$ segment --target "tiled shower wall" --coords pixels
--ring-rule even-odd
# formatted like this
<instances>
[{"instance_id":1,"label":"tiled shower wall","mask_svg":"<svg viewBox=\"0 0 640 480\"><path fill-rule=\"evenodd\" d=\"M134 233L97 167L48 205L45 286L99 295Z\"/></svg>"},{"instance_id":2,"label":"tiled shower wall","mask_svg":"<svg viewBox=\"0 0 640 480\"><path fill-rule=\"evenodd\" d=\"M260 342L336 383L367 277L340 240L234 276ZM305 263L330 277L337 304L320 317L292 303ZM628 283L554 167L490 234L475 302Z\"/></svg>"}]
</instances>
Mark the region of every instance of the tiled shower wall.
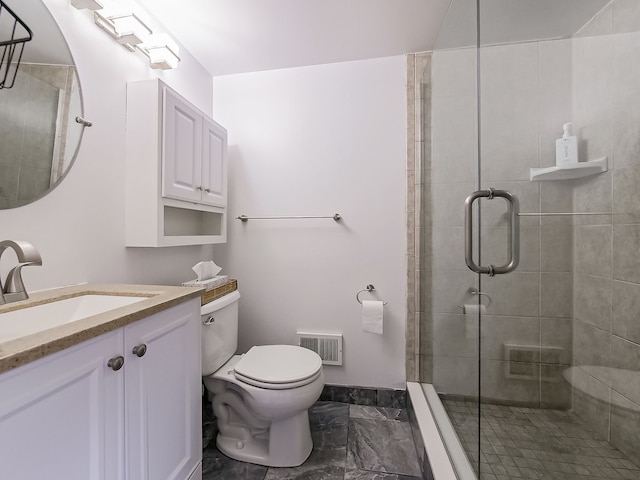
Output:
<instances>
[{"instance_id":1,"label":"tiled shower wall","mask_svg":"<svg viewBox=\"0 0 640 480\"><path fill-rule=\"evenodd\" d=\"M574 204L576 212L613 212L614 215L579 216L574 220L575 252L574 290L575 308L573 327L574 344L573 393L573 408L615 446L640 465L640 294L640 5L637 0L616 0L593 20L573 41L573 122L578 135L581 160L592 160L605 156L609 158L609 171L603 174L574 181Z\"/></svg>"}]
</instances>

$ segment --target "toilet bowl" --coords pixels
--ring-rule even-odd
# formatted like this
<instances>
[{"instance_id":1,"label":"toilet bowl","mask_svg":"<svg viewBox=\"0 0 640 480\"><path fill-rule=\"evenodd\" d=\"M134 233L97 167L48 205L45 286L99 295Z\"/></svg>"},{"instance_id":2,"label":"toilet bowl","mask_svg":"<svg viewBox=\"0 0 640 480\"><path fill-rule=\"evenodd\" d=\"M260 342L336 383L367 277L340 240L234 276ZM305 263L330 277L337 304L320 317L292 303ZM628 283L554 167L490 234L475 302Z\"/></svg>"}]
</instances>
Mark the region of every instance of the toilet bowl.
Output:
<instances>
[{"instance_id":1,"label":"toilet bowl","mask_svg":"<svg viewBox=\"0 0 640 480\"><path fill-rule=\"evenodd\" d=\"M237 460L268 466L283 467L297 466L303 463L309 455L313 447L309 426L308 409L320 397L324 384L324 379L321 359L315 352L301 347L289 345L274 345L254 346L245 355L234 355L237 345L237 305L240 293L236 291L202 306L202 321L203 382L210 395L219 431L216 441L219 450L228 456Z\"/></svg>"}]
</instances>

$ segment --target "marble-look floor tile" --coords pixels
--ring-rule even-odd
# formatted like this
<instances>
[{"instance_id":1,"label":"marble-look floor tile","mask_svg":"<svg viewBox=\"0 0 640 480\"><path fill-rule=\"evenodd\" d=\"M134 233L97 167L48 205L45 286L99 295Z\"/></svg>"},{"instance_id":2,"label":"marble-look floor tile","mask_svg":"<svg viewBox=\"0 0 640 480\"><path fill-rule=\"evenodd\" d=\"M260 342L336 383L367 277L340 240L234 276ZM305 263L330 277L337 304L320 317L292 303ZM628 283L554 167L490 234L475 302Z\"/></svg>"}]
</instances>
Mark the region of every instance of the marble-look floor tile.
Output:
<instances>
[{"instance_id":1,"label":"marble-look floor tile","mask_svg":"<svg viewBox=\"0 0 640 480\"><path fill-rule=\"evenodd\" d=\"M377 390L369 388L347 387L326 385L321 395L320 400L338 402L350 404L375 405L377 404Z\"/></svg>"},{"instance_id":2,"label":"marble-look floor tile","mask_svg":"<svg viewBox=\"0 0 640 480\"><path fill-rule=\"evenodd\" d=\"M313 443L315 448L342 446L346 446L347 442L349 410L349 405L340 403L330 402L316 402L309 410L309 420Z\"/></svg>"},{"instance_id":3,"label":"marble-look floor tile","mask_svg":"<svg viewBox=\"0 0 640 480\"><path fill-rule=\"evenodd\" d=\"M203 452L203 473L202 480L264 480L268 467L237 461L230 458L221 453L215 446L215 441L211 441L209 446Z\"/></svg>"},{"instance_id":4,"label":"marble-look floor tile","mask_svg":"<svg viewBox=\"0 0 640 480\"><path fill-rule=\"evenodd\" d=\"M345 473L344 480L421 480L422 477L409 476L390 473L377 472L360 470L350 470Z\"/></svg>"},{"instance_id":5,"label":"marble-look floor tile","mask_svg":"<svg viewBox=\"0 0 640 480\"><path fill-rule=\"evenodd\" d=\"M327 447L323 448L317 448L313 450L310 456L301 466L289 468L269 468L263 480L343 480L344 476L346 455L346 447Z\"/></svg>"},{"instance_id":6,"label":"marble-look floor tile","mask_svg":"<svg viewBox=\"0 0 640 480\"><path fill-rule=\"evenodd\" d=\"M202 443L203 449L206 449L211 442L215 443L215 438L218 432L216 421L212 411L212 407L210 402L203 398L202 405Z\"/></svg>"},{"instance_id":7,"label":"marble-look floor tile","mask_svg":"<svg viewBox=\"0 0 640 480\"><path fill-rule=\"evenodd\" d=\"M379 389L377 392L377 406L392 408L406 408L407 403L407 399L406 390L399 390Z\"/></svg>"},{"instance_id":8,"label":"marble-look floor tile","mask_svg":"<svg viewBox=\"0 0 640 480\"><path fill-rule=\"evenodd\" d=\"M349 417L354 418L377 420L387 420L385 421L393 420L397 421L408 422L408 417L406 409L391 408L356 405L349 405Z\"/></svg>"},{"instance_id":9,"label":"marble-look floor tile","mask_svg":"<svg viewBox=\"0 0 640 480\"><path fill-rule=\"evenodd\" d=\"M326 401L318 401L309 409L309 418L314 448L309 458L300 467L286 468L272 468L236 461L227 457L218 450L215 444L217 428L210 404L205 398L203 402L203 480L388 480L417 480L421 478L418 463L407 413L405 409L368 406Z\"/></svg>"},{"instance_id":10,"label":"marble-look floor tile","mask_svg":"<svg viewBox=\"0 0 640 480\"><path fill-rule=\"evenodd\" d=\"M384 421L355 418L350 418L349 423L347 462L347 468L406 475L420 476L421 475L409 422Z\"/></svg>"}]
</instances>

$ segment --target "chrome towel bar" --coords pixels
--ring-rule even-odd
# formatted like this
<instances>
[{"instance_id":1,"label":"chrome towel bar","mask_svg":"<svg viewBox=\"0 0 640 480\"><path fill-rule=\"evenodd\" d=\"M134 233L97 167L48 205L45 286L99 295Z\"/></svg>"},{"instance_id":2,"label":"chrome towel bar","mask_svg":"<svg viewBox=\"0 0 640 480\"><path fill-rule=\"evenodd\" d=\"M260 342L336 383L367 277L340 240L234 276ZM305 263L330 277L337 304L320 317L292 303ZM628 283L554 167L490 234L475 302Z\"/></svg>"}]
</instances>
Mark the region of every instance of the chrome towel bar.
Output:
<instances>
[{"instance_id":1,"label":"chrome towel bar","mask_svg":"<svg viewBox=\"0 0 640 480\"><path fill-rule=\"evenodd\" d=\"M602 215L611 215L618 214L615 212L518 212L517 215L521 217L527 217L550 216L584 216L595 215L593 216ZM624 214L627 212L619 212L619 214Z\"/></svg>"},{"instance_id":2,"label":"chrome towel bar","mask_svg":"<svg viewBox=\"0 0 640 480\"><path fill-rule=\"evenodd\" d=\"M243 222L246 222L251 219L254 220L261 220L274 219L278 220L299 219L332 219L337 222L342 219L341 214L336 213L331 216L285 216L263 217L250 217L246 215L241 215L235 218Z\"/></svg>"}]
</instances>

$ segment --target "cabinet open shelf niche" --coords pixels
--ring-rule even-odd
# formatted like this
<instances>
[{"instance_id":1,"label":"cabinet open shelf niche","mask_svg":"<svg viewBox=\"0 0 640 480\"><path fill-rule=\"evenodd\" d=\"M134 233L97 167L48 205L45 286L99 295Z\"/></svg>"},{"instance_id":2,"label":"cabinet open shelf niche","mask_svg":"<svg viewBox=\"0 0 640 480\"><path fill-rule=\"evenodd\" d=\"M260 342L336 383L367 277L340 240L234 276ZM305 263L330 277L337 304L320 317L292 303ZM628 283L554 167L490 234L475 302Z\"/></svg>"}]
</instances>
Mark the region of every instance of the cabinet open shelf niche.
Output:
<instances>
[{"instance_id":1,"label":"cabinet open shelf niche","mask_svg":"<svg viewBox=\"0 0 640 480\"><path fill-rule=\"evenodd\" d=\"M605 172L608 168L607 157L603 157L592 161L575 163L561 166L557 166L542 168L530 168L530 181L555 180L568 180L580 178Z\"/></svg>"},{"instance_id":2,"label":"cabinet open shelf niche","mask_svg":"<svg viewBox=\"0 0 640 480\"><path fill-rule=\"evenodd\" d=\"M222 223L224 218L222 213L200 211L198 210L189 210L168 206L164 206L164 236L169 237L193 236L202 241L202 236L220 236L223 232L223 227Z\"/></svg>"}]
</instances>

